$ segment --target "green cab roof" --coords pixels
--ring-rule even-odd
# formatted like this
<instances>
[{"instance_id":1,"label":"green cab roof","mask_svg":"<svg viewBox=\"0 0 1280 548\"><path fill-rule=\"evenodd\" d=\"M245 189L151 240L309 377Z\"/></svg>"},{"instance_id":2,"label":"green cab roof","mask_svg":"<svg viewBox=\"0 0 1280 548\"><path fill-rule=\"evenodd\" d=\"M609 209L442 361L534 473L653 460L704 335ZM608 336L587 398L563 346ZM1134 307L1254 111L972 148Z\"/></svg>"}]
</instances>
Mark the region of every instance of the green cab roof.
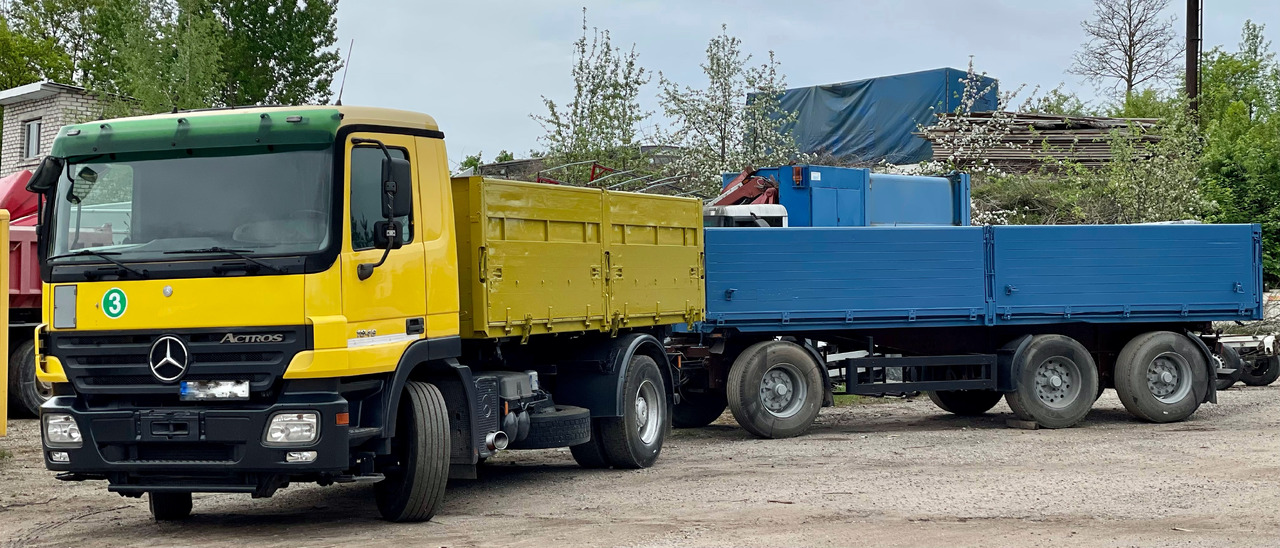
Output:
<instances>
[{"instance_id":1,"label":"green cab roof","mask_svg":"<svg viewBox=\"0 0 1280 548\"><path fill-rule=\"evenodd\" d=\"M171 150L222 148L262 145L324 145L333 143L343 116L336 107L296 107L292 108L257 108L242 110L228 109L115 119L65 126L61 128L52 146L51 156L69 158L100 154L132 152L155 152Z\"/></svg>"}]
</instances>

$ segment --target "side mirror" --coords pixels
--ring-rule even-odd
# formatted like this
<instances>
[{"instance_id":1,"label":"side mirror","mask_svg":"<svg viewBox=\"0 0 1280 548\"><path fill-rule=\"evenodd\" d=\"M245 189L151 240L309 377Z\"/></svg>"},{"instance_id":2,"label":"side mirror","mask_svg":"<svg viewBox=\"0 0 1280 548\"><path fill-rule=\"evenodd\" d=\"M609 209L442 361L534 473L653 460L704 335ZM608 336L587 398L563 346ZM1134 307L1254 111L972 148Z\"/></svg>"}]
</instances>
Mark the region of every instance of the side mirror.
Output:
<instances>
[{"instance_id":1,"label":"side mirror","mask_svg":"<svg viewBox=\"0 0 1280 548\"><path fill-rule=\"evenodd\" d=\"M410 161L397 158L384 158L382 164L382 179L384 183L384 193L390 196L389 200L383 200L383 218L392 219L412 214L412 193L411 189L412 171Z\"/></svg>"},{"instance_id":2,"label":"side mirror","mask_svg":"<svg viewBox=\"0 0 1280 548\"><path fill-rule=\"evenodd\" d=\"M374 229L373 234L375 247L385 249L389 248L396 249L402 247L403 243L402 234L403 228L401 223L396 221L379 221L374 224Z\"/></svg>"},{"instance_id":3,"label":"side mirror","mask_svg":"<svg viewBox=\"0 0 1280 548\"><path fill-rule=\"evenodd\" d=\"M26 190L38 194L44 194L57 185L59 178L62 174L65 168L66 164L64 159L47 156L42 160L34 173L26 185Z\"/></svg>"}]
</instances>

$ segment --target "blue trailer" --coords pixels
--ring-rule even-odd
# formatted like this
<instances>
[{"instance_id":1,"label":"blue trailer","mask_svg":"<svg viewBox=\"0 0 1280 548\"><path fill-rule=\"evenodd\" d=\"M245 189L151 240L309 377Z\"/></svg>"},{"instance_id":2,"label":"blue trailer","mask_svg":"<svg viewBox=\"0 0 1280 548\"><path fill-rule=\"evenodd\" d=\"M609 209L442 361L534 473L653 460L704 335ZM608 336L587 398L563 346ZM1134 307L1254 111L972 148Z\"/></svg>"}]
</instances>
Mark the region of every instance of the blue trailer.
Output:
<instances>
[{"instance_id":1,"label":"blue trailer","mask_svg":"<svg viewBox=\"0 0 1280 548\"><path fill-rule=\"evenodd\" d=\"M1161 423L1186 418L1203 402L1215 400L1214 380L1235 363L1222 364L1210 321L1258 320L1262 313L1261 241L1259 225L1144 224L1060 226L821 226L778 228L707 228L705 232L706 320L677 338L673 350L682 356L682 398L675 415L677 426L697 426L715 419L728 406L743 427L761 437L785 437L805 431L838 386L843 393L868 395L926 390L942 409L961 414L985 413L1003 397L1019 417L1046 427L1067 427L1082 419L1104 388L1115 388L1128 411L1143 419Z\"/></svg>"}]
</instances>

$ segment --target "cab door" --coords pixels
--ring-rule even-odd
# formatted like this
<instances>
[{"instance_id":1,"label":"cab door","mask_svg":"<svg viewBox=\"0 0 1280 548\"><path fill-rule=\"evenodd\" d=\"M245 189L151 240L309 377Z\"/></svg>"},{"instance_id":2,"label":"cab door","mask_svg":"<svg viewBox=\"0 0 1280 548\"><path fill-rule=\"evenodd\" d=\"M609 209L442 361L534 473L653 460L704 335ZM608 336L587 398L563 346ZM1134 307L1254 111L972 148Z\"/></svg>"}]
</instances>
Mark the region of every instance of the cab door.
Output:
<instances>
[{"instance_id":1,"label":"cab door","mask_svg":"<svg viewBox=\"0 0 1280 548\"><path fill-rule=\"evenodd\" d=\"M414 174L408 185L399 182L398 192L419 192L418 158L413 136L376 133L352 133L344 145L345 175L345 226L341 259L343 300L342 309L347 321L347 343L350 365L353 370L387 370L394 367L407 344L423 337L426 313L426 287L423 239L418 232L423 210L415 197L412 215L395 219L402 224L402 247L391 250L385 262L362 281L357 274L358 265L378 263L384 251L374 245L374 224L382 219L382 162L385 156L380 146L370 143L353 144L352 139L376 139L385 145L392 156L409 160Z\"/></svg>"}]
</instances>

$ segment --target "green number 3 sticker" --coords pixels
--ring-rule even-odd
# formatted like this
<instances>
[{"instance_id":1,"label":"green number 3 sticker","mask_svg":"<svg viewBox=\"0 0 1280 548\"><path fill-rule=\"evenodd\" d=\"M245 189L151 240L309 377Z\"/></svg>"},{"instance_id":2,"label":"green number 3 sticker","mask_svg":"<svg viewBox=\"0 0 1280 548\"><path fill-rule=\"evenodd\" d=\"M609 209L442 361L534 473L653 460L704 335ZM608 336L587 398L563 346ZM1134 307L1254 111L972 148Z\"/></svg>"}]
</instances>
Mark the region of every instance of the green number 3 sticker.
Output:
<instances>
[{"instance_id":1,"label":"green number 3 sticker","mask_svg":"<svg viewBox=\"0 0 1280 548\"><path fill-rule=\"evenodd\" d=\"M127 308L127 299L125 294L120 288L111 288L103 295L101 307L105 315L113 319L121 317L125 312Z\"/></svg>"}]
</instances>

